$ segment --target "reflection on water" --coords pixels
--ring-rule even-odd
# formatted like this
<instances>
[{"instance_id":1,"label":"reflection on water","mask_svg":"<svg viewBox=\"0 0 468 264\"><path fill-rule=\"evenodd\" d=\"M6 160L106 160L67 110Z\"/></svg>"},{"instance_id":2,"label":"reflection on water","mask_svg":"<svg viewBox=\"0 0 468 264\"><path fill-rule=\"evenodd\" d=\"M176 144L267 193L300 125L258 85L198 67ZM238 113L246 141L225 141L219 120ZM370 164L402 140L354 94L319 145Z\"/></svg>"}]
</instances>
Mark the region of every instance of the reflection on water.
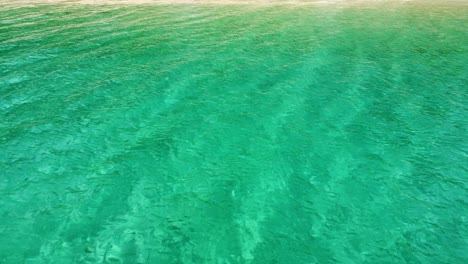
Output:
<instances>
[{"instance_id":1,"label":"reflection on water","mask_svg":"<svg viewBox=\"0 0 468 264\"><path fill-rule=\"evenodd\" d=\"M5 5L0 11L0 233L0 263L463 263L467 260L466 190L466 94L468 53L466 39L467 9L461 6L420 6L402 5L350 7L330 6L295 6L151 5L117 6L63 5L23 6Z\"/></svg>"}]
</instances>

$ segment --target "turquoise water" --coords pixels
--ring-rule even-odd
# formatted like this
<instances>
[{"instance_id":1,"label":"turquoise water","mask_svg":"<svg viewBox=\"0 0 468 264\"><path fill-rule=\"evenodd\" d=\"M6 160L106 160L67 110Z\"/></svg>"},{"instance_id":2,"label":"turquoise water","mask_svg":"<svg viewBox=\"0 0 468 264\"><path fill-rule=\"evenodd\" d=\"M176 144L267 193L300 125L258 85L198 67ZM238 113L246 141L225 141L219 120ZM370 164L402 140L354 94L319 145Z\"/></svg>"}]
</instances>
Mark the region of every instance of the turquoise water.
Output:
<instances>
[{"instance_id":1,"label":"turquoise water","mask_svg":"<svg viewBox=\"0 0 468 264\"><path fill-rule=\"evenodd\" d=\"M468 61L468 7L460 5L371 4L358 6L314 5L259 6L255 5L168 5L100 6L84 5L0 6L0 263L287 263L468 263L467 107Z\"/></svg>"}]
</instances>

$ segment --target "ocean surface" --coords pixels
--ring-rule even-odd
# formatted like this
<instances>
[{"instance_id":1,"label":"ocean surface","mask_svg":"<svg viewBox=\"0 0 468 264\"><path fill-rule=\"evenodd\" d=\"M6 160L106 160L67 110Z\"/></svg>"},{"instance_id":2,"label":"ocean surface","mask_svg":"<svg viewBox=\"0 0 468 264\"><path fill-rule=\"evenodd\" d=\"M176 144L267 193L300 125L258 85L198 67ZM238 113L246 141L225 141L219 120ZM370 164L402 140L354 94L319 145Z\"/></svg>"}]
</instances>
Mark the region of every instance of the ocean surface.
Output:
<instances>
[{"instance_id":1,"label":"ocean surface","mask_svg":"<svg viewBox=\"0 0 468 264\"><path fill-rule=\"evenodd\" d=\"M9 4L5 0L0 7L0 264L137 263L279 264L368 263L395 263L468 264L468 5L459 4L407 3L247 5L199 4L117 5L52 4L46 5Z\"/></svg>"}]
</instances>

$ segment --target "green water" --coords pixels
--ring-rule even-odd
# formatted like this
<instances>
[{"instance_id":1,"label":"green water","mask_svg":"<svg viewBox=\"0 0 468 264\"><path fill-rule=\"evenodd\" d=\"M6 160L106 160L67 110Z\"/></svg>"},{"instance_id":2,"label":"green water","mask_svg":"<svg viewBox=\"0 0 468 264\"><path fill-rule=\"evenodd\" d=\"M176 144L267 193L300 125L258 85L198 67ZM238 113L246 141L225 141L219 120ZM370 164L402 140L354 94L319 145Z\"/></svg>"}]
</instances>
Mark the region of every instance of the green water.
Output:
<instances>
[{"instance_id":1,"label":"green water","mask_svg":"<svg viewBox=\"0 0 468 264\"><path fill-rule=\"evenodd\" d=\"M468 168L467 161L468 7L460 5L370 5L357 6L153 5L118 6L52 5L24 7L0 5L0 264L33 263L257 263L261 264L360 263L468 263Z\"/></svg>"}]
</instances>

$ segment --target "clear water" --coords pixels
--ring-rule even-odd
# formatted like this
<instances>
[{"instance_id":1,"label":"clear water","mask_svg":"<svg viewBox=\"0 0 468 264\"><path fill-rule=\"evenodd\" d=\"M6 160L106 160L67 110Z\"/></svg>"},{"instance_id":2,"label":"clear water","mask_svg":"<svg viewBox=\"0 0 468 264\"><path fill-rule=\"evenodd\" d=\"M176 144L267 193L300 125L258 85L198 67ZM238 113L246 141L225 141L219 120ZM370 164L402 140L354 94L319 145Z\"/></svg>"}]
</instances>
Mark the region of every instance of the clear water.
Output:
<instances>
[{"instance_id":1,"label":"clear water","mask_svg":"<svg viewBox=\"0 0 468 264\"><path fill-rule=\"evenodd\" d=\"M0 263L292 263L468 263L467 98L468 66L467 5L374 4L357 6L323 5L166 5L102 6L84 5L0 6Z\"/></svg>"}]
</instances>

